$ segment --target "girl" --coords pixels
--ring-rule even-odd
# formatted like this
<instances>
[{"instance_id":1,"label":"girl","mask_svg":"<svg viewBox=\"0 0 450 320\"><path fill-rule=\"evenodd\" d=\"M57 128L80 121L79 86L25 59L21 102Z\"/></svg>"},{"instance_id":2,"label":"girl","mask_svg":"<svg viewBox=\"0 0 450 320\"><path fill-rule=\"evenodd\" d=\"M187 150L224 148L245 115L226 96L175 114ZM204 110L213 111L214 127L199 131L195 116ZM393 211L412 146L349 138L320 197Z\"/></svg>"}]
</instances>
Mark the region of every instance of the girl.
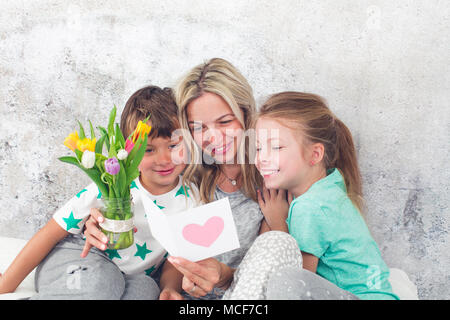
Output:
<instances>
[{"instance_id":1,"label":"girl","mask_svg":"<svg viewBox=\"0 0 450 320\"><path fill-rule=\"evenodd\" d=\"M261 108L256 124L257 147L256 166L263 177L266 188L259 196L259 201L266 220L271 228L289 232L292 237L282 233L268 233L256 241L241 265L242 269L235 273L235 282L224 297L233 299L397 299L388 280L389 271L361 215L363 209L361 179L352 137L348 128L331 112L322 98L313 94L294 92L283 92L271 96ZM289 191L295 199L290 204L288 216L273 208L268 201L272 199L283 201L284 194L270 189L284 189ZM252 276L260 266L272 264L263 277L256 278ZM285 266L280 271L279 265ZM296 243L301 251L300 256Z\"/></svg>"}]
</instances>

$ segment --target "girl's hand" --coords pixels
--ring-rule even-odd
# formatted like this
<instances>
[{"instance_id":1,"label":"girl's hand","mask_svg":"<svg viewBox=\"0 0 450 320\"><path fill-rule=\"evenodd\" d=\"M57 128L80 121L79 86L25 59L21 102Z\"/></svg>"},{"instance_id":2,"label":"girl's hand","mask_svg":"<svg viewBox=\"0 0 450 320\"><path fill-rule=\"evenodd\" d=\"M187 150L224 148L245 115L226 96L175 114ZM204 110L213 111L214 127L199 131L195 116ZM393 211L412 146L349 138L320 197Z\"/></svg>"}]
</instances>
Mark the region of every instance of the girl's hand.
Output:
<instances>
[{"instance_id":1,"label":"girl's hand","mask_svg":"<svg viewBox=\"0 0 450 320\"><path fill-rule=\"evenodd\" d=\"M167 288L163 289L161 293L160 292L159 300L184 300L183 296L173 288Z\"/></svg>"},{"instance_id":2,"label":"girl's hand","mask_svg":"<svg viewBox=\"0 0 450 320\"><path fill-rule=\"evenodd\" d=\"M194 297L201 297L212 291L215 287L224 288L231 282L234 270L220 262L216 259L212 258L205 259L197 262L192 262L180 257L169 257L168 260L175 268L183 274L182 287L187 293Z\"/></svg>"},{"instance_id":3,"label":"girl's hand","mask_svg":"<svg viewBox=\"0 0 450 320\"><path fill-rule=\"evenodd\" d=\"M262 212L263 212L265 219L271 230L277 230L281 231L288 232L288 229L285 221L286 221L288 214L290 204L292 201L293 197L291 193L284 190L278 189L267 189L264 185L262 193L258 189L258 202Z\"/></svg>"},{"instance_id":4,"label":"girl's hand","mask_svg":"<svg viewBox=\"0 0 450 320\"><path fill-rule=\"evenodd\" d=\"M101 213L98 209L92 208L90 211L90 216L85 225L86 229L84 233L86 239L85 245L81 254L81 257L85 257L88 255L89 251L93 246L101 250L105 250L107 247L106 245L108 240L107 238L100 229L99 224L105 220Z\"/></svg>"}]
</instances>

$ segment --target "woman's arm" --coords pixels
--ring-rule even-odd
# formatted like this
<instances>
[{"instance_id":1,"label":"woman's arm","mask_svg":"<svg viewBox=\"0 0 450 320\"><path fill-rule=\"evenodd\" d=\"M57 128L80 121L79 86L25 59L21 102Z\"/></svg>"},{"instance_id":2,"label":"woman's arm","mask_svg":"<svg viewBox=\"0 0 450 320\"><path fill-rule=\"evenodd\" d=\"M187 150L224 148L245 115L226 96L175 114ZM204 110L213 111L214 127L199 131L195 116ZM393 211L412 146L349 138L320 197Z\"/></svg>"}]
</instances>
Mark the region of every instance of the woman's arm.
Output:
<instances>
[{"instance_id":1,"label":"woman's arm","mask_svg":"<svg viewBox=\"0 0 450 320\"><path fill-rule=\"evenodd\" d=\"M41 262L60 240L66 237L69 233L59 226L53 218L47 224L32 237L20 252L3 275L0 275L0 294L14 292L16 289L29 273Z\"/></svg>"},{"instance_id":2,"label":"woman's arm","mask_svg":"<svg viewBox=\"0 0 450 320\"><path fill-rule=\"evenodd\" d=\"M235 271L236 270L220 262L214 258L210 258L195 262L190 261L180 257L169 257L168 259L170 263L172 263L175 268L183 274L182 288L191 295L195 297L201 297L212 291L216 287L224 290L228 288L233 278L233 276Z\"/></svg>"},{"instance_id":3,"label":"woman's arm","mask_svg":"<svg viewBox=\"0 0 450 320\"><path fill-rule=\"evenodd\" d=\"M160 290L161 288L160 300L182 300L183 298L180 293L182 289L182 284L183 274L178 271L169 261L165 261L162 271L160 279Z\"/></svg>"}]
</instances>

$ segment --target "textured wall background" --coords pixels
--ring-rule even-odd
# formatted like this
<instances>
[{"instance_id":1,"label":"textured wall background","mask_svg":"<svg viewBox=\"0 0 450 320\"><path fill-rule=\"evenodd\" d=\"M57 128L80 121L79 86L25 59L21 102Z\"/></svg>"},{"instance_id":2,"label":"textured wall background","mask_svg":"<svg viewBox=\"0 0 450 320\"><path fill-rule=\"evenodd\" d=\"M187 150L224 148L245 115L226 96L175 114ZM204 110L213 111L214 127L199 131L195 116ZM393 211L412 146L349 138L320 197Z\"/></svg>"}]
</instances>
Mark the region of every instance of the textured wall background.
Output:
<instances>
[{"instance_id":1,"label":"textured wall background","mask_svg":"<svg viewBox=\"0 0 450 320\"><path fill-rule=\"evenodd\" d=\"M187 70L208 58L219 56L229 60L239 68L254 88L256 98L260 102L270 93L283 90L298 90L318 93L326 97L331 107L351 129L357 142L368 208L367 221L388 265L404 269L418 286L422 299L450 299L449 171L450 149L450 49L450 7L447 1L271 1L65 1L1 1L0 22L0 235L29 238L48 221L54 211L89 181L80 171L58 161L58 157L69 153L62 143L66 135L76 127L75 119L103 125L113 104L117 104L120 112L129 95L139 88L151 83L169 87Z\"/></svg>"}]
</instances>

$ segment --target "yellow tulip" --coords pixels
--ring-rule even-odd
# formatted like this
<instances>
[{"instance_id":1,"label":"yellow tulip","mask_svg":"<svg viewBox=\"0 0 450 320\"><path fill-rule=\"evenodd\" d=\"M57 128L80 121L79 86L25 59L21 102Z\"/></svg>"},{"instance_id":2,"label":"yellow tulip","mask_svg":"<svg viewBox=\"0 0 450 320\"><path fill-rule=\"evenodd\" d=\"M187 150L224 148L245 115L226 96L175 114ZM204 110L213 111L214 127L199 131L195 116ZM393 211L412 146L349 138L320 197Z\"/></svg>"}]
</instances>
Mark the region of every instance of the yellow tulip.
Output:
<instances>
[{"instance_id":1,"label":"yellow tulip","mask_svg":"<svg viewBox=\"0 0 450 320\"><path fill-rule=\"evenodd\" d=\"M137 126L133 134L132 141L134 143L135 143L140 135L142 138L143 139L146 137L144 136L149 134L151 130L151 126L150 126L146 124L141 121L139 121Z\"/></svg>"},{"instance_id":2,"label":"yellow tulip","mask_svg":"<svg viewBox=\"0 0 450 320\"><path fill-rule=\"evenodd\" d=\"M64 145L73 151L77 148L77 144L79 140L78 132L76 131L72 133L64 140Z\"/></svg>"},{"instance_id":3,"label":"yellow tulip","mask_svg":"<svg viewBox=\"0 0 450 320\"><path fill-rule=\"evenodd\" d=\"M95 151L96 138L92 139L86 138L85 139L77 141L77 149L78 149L83 152L86 150L93 152Z\"/></svg>"}]
</instances>

